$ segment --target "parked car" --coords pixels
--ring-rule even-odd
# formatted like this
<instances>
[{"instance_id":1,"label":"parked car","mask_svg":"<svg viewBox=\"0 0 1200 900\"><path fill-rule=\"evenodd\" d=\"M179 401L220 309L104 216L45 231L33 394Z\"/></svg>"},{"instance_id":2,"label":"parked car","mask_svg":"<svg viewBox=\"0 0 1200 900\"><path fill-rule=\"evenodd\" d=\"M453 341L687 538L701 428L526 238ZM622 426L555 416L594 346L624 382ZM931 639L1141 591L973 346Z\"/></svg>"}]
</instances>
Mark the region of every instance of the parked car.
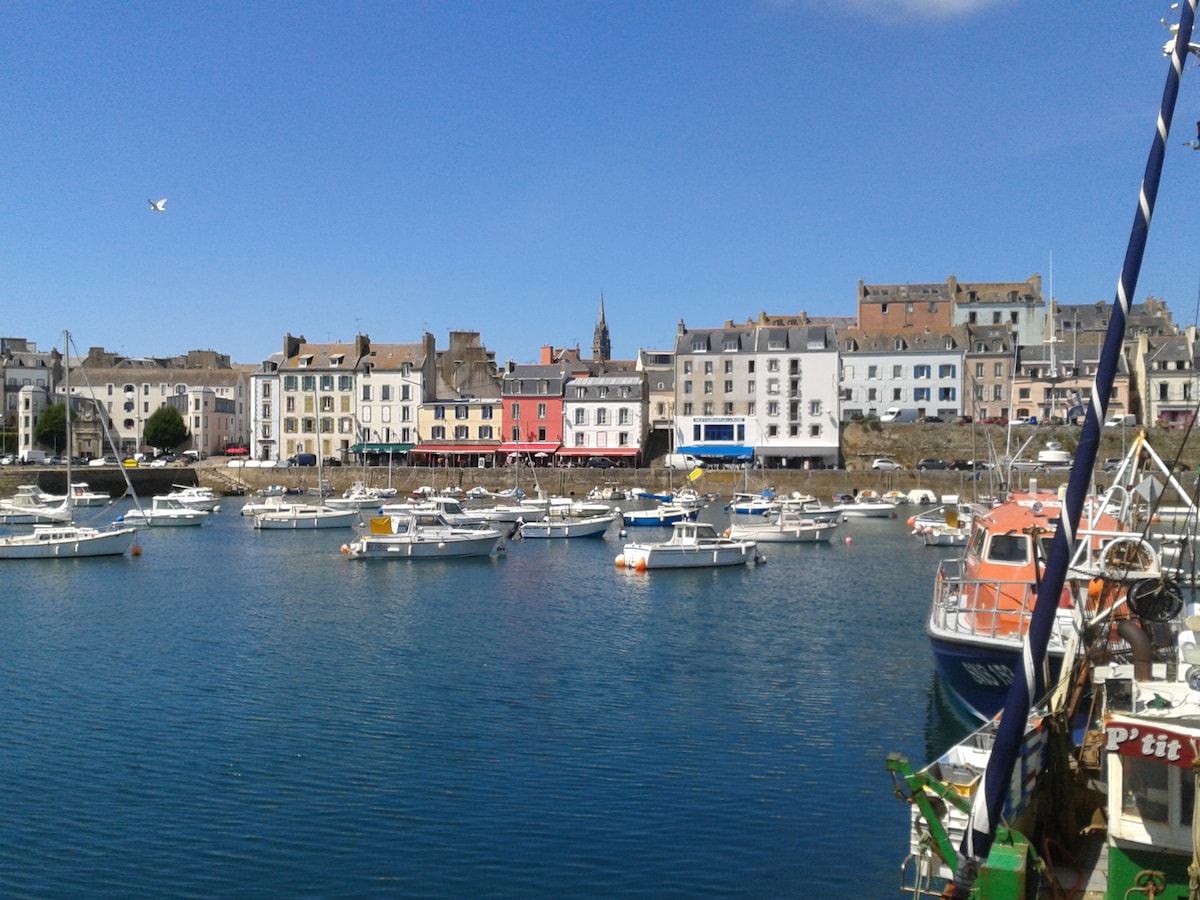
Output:
<instances>
[{"instance_id":1,"label":"parked car","mask_svg":"<svg viewBox=\"0 0 1200 900\"><path fill-rule=\"evenodd\" d=\"M904 469L903 465L893 459L887 458L875 458L871 465L872 470L893 471L899 471Z\"/></svg>"},{"instance_id":2,"label":"parked car","mask_svg":"<svg viewBox=\"0 0 1200 900\"><path fill-rule=\"evenodd\" d=\"M949 464L948 468L952 470L963 471L976 471L989 469L993 468L993 464L986 460L976 459L957 459Z\"/></svg>"},{"instance_id":3,"label":"parked car","mask_svg":"<svg viewBox=\"0 0 1200 900\"><path fill-rule=\"evenodd\" d=\"M934 470L944 470L948 468L947 463L943 460L936 458L923 458L918 461L916 468L921 471Z\"/></svg>"},{"instance_id":4,"label":"parked car","mask_svg":"<svg viewBox=\"0 0 1200 900\"><path fill-rule=\"evenodd\" d=\"M585 465L590 468L595 468L606 469L614 467L616 464L610 459L603 457L590 457Z\"/></svg>"},{"instance_id":5,"label":"parked car","mask_svg":"<svg viewBox=\"0 0 1200 900\"><path fill-rule=\"evenodd\" d=\"M1102 466L1103 471L1109 473L1115 472L1120 466L1123 460L1123 457L1112 457L1104 459Z\"/></svg>"},{"instance_id":6,"label":"parked car","mask_svg":"<svg viewBox=\"0 0 1200 900\"><path fill-rule=\"evenodd\" d=\"M945 420L939 416L935 415L928 415L921 418L920 421L923 423L943 423Z\"/></svg>"}]
</instances>

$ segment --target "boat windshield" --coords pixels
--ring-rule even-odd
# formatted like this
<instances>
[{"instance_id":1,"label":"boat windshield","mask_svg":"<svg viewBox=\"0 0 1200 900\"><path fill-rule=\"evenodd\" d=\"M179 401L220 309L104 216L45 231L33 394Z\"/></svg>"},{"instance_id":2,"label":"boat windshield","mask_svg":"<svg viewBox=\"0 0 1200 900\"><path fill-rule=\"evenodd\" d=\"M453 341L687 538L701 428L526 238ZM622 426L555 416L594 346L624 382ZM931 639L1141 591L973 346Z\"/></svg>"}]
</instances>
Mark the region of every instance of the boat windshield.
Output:
<instances>
[{"instance_id":1,"label":"boat windshield","mask_svg":"<svg viewBox=\"0 0 1200 900\"><path fill-rule=\"evenodd\" d=\"M1029 543L1027 537L1022 534L1006 534L993 535L989 545L987 558L989 562L1025 564L1029 561Z\"/></svg>"}]
</instances>

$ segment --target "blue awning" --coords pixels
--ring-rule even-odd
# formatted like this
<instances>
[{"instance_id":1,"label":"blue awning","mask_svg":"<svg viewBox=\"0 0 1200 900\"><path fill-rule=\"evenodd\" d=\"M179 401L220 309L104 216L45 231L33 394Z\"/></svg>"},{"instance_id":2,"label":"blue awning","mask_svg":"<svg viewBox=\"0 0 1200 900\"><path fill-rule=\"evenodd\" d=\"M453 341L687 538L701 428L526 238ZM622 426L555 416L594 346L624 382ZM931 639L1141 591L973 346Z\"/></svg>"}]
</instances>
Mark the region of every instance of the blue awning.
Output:
<instances>
[{"instance_id":1,"label":"blue awning","mask_svg":"<svg viewBox=\"0 0 1200 900\"><path fill-rule=\"evenodd\" d=\"M675 452L682 454L703 458L746 459L752 459L754 455L754 448L750 446L738 445L689 445L677 447Z\"/></svg>"}]
</instances>

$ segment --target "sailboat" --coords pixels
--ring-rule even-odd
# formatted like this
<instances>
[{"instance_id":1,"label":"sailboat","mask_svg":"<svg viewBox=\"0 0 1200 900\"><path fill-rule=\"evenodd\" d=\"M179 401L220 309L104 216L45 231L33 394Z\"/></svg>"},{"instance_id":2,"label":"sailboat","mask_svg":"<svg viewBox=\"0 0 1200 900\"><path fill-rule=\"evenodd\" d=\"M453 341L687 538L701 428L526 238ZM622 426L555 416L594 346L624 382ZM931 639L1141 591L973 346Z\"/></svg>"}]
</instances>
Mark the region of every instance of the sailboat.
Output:
<instances>
[{"instance_id":1,"label":"sailboat","mask_svg":"<svg viewBox=\"0 0 1200 900\"><path fill-rule=\"evenodd\" d=\"M261 530L302 530L351 527L359 520L360 507L336 508L327 504L324 499L326 484L324 480L321 452L316 452L319 503L305 503L285 504L255 512L253 516L253 528ZM318 437L318 445L315 449L320 450ZM314 401L314 410L317 405Z\"/></svg>"},{"instance_id":2,"label":"sailboat","mask_svg":"<svg viewBox=\"0 0 1200 900\"><path fill-rule=\"evenodd\" d=\"M115 525L102 529L76 524L73 513L74 497L70 491L63 502L68 515L65 521L48 524L35 524L29 533L16 533L0 537L0 560L74 558L124 555L132 546L137 529ZM64 393L66 410L67 460L67 484L71 484L72 431L70 409L69 370L69 335L64 331Z\"/></svg>"},{"instance_id":3,"label":"sailboat","mask_svg":"<svg viewBox=\"0 0 1200 900\"><path fill-rule=\"evenodd\" d=\"M1168 493L1160 482L1149 478L1120 475L1120 494L1139 497L1149 508L1140 529L1114 537L1102 548L1096 569L1080 567L1071 555L1089 500L1093 471L1156 199L1182 72L1190 55L1200 53L1192 38L1198 0L1185 0L1167 49L1171 62L1123 266L1074 461L1001 715L917 771L897 752L886 759L897 793L911 809L909 853L902 868L903 890L911 895L1006 900L1036 896L1193 898L1200 895L1200 608L1197 604L1196 521L1194 502L1182 517L1183 531L1164 539L1158 505ZM1060 678L1046 680L1044 666L1058 620L1065 584L1083 574L1084 595L1068 605L1080 622L1064 652ZM1185 502L1189 492L1176 483L1171 489ZM1110 493L1105 505L1121 499Z\"/></svg>"}]
</instances>

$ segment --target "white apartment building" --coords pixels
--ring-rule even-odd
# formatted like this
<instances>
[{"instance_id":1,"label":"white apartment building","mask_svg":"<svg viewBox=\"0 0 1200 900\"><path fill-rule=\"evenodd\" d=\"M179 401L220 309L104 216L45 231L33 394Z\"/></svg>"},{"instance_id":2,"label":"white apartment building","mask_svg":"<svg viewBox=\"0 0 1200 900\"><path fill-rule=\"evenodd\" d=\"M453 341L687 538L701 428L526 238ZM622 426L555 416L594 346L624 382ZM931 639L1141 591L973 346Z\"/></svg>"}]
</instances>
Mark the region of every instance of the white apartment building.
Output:
<instances>
[{"instance_id":1,"label":"white apartment building","mask_svg":"<svg viewBox=\"0 0 1200 900\"><path fill-rule=\"evenodd\" d=\"M643 374L590 376L572 379L566 383L563 404L563 443L558 452L558 457L579 458L580 462L591 456L604 457L636 466L648 428L648 402L645 379Z\"/></svg>"},{"instance_id":2,"label":"white apartment building","mask_svg":"<svg viewBox=\"0 0 1200 900\"><path fill-rule=\"evenodd\" d=\"M832 329L824 325L777 325L753 323L737 326L730 322L720 329L686 329L681 325L675 345L675 451L716 461L749 461L757 457L760 465L803 467L811 465L836 465L839 451L838 352Z\"/></svg>"}]
</instances>

